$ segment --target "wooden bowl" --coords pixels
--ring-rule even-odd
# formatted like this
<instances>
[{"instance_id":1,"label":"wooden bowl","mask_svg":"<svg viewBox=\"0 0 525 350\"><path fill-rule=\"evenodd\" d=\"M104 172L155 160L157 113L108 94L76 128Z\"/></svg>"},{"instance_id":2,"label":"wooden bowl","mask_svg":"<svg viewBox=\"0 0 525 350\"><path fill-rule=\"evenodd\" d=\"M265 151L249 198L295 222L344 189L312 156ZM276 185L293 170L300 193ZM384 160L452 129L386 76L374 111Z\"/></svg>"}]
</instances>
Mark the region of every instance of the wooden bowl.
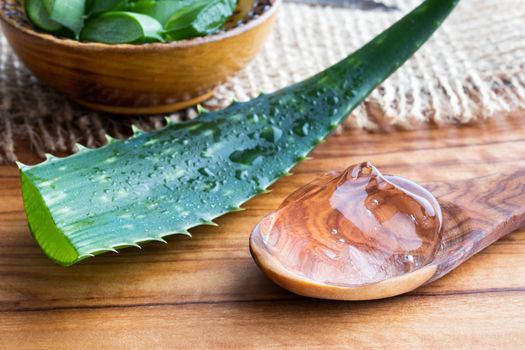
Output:
<instances>
[{"instance_id":1,"label":"wooden bowl","mask_svg":"<svg viewBox=\"0 0 525 350\"><path fill-rule=\"evenodd\" d=\"M5 36L20 59L40 80L61 91L79 103L93 109L120 114L158 114L178 110L200 102L209 97L217 86L246 66L261 48L272 27L280 0L266 0L268 4L261 13L243 24L214 35L171 43L159 43L140 45L112 45L80 42L56 37L36 30L27 22L19 0L0 0L0 24ZM234 19L235 23L255 7L255 0L240 0Z\"/></svg>"}]
</instances>

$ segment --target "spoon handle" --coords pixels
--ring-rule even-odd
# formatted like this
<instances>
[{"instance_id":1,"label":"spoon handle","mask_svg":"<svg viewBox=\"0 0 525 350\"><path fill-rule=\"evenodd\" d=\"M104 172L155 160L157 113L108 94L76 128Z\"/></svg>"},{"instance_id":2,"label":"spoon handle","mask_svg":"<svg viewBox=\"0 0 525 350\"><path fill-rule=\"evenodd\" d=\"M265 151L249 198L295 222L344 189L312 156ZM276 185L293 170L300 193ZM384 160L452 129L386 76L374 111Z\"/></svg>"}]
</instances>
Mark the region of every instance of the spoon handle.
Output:
<instances>
[{"instance_id":1,"label":"spoon handle","mask_svg":"<svg viewBox=\"0 0 525 350\"><path fill-rule=\"evenodd\" d=\"M525 169L520 169L509 174L499 174L474 179L445 183L429 187L441 204L443 211L443 218L442 243L436 255L437 271L429 282L444 275L475 254L507 234L525 225Z\"/></svg>"}]
</instances>

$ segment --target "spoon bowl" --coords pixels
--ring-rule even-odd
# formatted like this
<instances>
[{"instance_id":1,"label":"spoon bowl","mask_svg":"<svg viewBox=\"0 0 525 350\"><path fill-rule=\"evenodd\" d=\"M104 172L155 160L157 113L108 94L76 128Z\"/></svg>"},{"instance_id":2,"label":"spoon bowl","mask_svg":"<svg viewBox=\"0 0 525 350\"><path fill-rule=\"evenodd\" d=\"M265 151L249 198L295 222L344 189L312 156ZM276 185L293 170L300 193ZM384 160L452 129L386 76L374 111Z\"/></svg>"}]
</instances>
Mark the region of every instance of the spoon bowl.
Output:
<instances>
[{"instance_id":1,"label":"spoon bowl","mask_svg":"<svg viewBox=\"0 0 525 350\"><path fill-rule=\"evenodd\" d=\"M500 238L525 224L525 177L525 170L521 169L511 174L502 174L467 180L427 185L425 187L433 193L440 205L443 223L438 237L437 248L426 262L404 273L382 275L379 280L353 279L341 266L341 258L337 268L347 274L337 277L345 279L349 276L347 281L334 282L333 273L322 264L317 265L317 274L314 279L311 273L312 265L319 261L317 254L319 242L315 242L315 234L311 232L309 237L313 237L308 244L293 237L282 245L275 245L276 249L269 249L268 242L264 226L268 226L267 220L272 214L259 223L253 231L250 238L250 251L256 263L269 278L284 288L300 295L325 299L344 300L367 300L384 298L406 293L443 276L481 250ZM354 245L363 251L369 252L373 256L385 252L381 241L374 240L372 235L364 247L358 240ZM354 260L346 260L356 271L376 268L374 259L366 259ZM278 210L286 209L289 202L302 198L293 193ZM284 235L283 226L275 225L278 238ZM301 256L300 260L289 259L294 263L284 260L282 256ZM313 186L307 185L303 191L297 191L303 195ZM400 236L409 235L410 230L399 232ZM393 260L384 259L382 263L391 264ZM330 241L323 241L324 247L330 246ZM291 248L295 244L299 251L294 252ZM311 261L306 258L310 255L314 255ZM383 269L389 270L389 266L382 266ZM322 209L317 209L321 214Z\"/></svg>"},{"instance_id":2,"label":"spoon bowl","mask_svg":"<svg viewBox=\"0 0 525 350\"><path fill-rule=\"evenodd\" d=\"M390 297L406 293L422 285L426 282L435 274L437 265L428 265L414 271L378 282L356 286L341 286L323 283L318 282L292 272L287 269L277 260L263 248L263 244L259 235L252 235L250 239L250 251L252 256L259 267L270 279L282 287L298 295L323 299L340 300L370 300Z\"/></svg>"}]
</instances>

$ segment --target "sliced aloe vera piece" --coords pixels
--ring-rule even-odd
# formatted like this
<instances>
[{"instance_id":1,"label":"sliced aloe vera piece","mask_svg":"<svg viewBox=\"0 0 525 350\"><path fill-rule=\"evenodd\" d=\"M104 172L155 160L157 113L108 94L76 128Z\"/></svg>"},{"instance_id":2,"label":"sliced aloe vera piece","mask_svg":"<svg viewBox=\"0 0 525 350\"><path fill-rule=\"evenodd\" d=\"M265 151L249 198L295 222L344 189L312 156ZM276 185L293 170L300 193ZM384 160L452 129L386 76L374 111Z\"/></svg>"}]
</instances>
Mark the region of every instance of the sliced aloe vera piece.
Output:
<instances>
[{"instance_id":1,"label":"sliced aloe vera piece","mask_svg":"<svg viewBox=\"0 0 525 350\"><path fill-rule=\"evenodd\" d=\"M90 14L97 14L110 11L125 10L129 7L129 0L92 0L88 1L88 5L86 6L87 10L86 12Z\"/></svg>"},{"instance_id":2,"label":"sliced aloe vera piece","mask_svg":"<svg viewBox=\"0 0 525 350\"><path fill-rule=\"evenodd\" d=\"M66 158L51 157L44 163L34 166L20 165L24 204L31 232L49 257L60 264L69 265L96 254L163 238L171 234L188 234L188 228L211 223L214 218L239 209L241 204L258 193L262 193L272 183L289 172L291 168L327 137L362 100L421 46L453 9L458 0L427 0L419 7L360 49L337 64L307 80L245 103L236 103L223 110L210 113L205 112L195 120L180 124L170 124L160 131L145 133L137 130L131 139L123 141L112 140L104 147L92 150L83 148L76 154Z\"/></svg>"},{"instance_id":3,"label":"sliced aloe vera piece","mask_svg":"<svg viewBox=\"0 0 525 350\"><path fill-rule=\"evenodd\" d=\"M84 16L86 0L42 0L50 19L69 29L77 38L84 24Z\"/></svg>"},{"instance_id":4,"label":"sliced aloe vera piece","mask_svg":"<svg viewBox=\"0 0 525 350\"><path fill-rule=\"evenodd\" d=\"M167 22L172 15L181 10L185 7L191 6L196 1L192 0L139 0L131 3L128 9L129 11L139 13L145 14L155 18L163 25Z\"/></svg>"},{"instance_id":5,"label":"sliced aloe vera piece","mask_svg":"<svg viewBox=\"0 0 525 350\"><path fill-rule=\"evenodd\" d=\"M230 0L198 0L191 3L173 14L164 24L165 36L168 40L181 40L211 34L222 28L235 9L236 1Z\"/></svg>"},{"instance_id":6,"label":"sliced aloe vera piece","mask_svg":"<svg viewBox=\"0 0 525 350\"><path fill-rule=\"evenodd\" d=\"M80 36L81 40L113 44L134 43L140 43L158 41L164 41L160 34L162 30L162 25L155 19L146 15L122 11L116 11L114 12L107 12L95 17L87 22Z\"/></svg>"},{"instance_id":7,"label":"sliced aloe vera piece","mask_svg":"<svg viewBox=\"0 0 525 350\"><path fill-rule=\"evenodd\" d=\"M31 23L37 27L45 31L51 32L55 32L61 29L63 26L50 18L49 13L45 5L42 0L26 0L24 4L26 14Z\"/></svg>"}]
</instances>

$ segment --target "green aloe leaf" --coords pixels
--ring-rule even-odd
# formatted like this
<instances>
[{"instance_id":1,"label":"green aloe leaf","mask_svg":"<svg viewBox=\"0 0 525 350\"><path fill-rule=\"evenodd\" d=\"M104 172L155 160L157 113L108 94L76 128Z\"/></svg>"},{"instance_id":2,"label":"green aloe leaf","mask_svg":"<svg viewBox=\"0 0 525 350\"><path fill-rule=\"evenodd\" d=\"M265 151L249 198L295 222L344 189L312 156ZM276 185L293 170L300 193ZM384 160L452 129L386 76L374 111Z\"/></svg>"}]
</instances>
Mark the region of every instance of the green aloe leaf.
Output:
<instances>
[{"instance_id":1,"label":"green aloe leaf","mask_svg":"<svg viewBox=\"0 0 525 350\"><path fill-rule=\"evenodd\" d=\"M86 24L80 35L81 40L113 44L134 43L140 43L158 41L164 41L160 33L162 30L162 25L155 19L146 15L122 11L115 11L113 12L106 12L89 20Z\"/></svg>"},{"instance_id":2,"label":"green aloe leaf","mask_svg":"<svg viewBox=\"0 0 525 350\"><path fill-rule=\"evenodd\" d=\"M236 1L230 0L197 0L190 3L174 13L164 24L165 35L168 40L181 40L211 34L222 28L226 22L232 15L236 5Z\"/></svg>"},{"instance_id":3,"label":"green aloe leaf","mask_svg":"<svg viewBox=\"0 0 525 350\"><path fill-rule=\"evenodd\" d=\"M191 6L196 1L192 0L140 0L130 4L128 11L145 14L155 18L163 25L168 21L171 16L186 7Z\"/></svg>"},{"instance_id":4,"label":"green aloe leaf","mask_svg":"<svg viewBox=\"0 0 525 350\"><path fill-rule=\"evenodd\" d=\"M92 14L96 14L110 11L125 10L129 7L129 0L89 0L86 7L87 9L86 13Z\"/></svg>"},{"instance_id":5,"label":"green aloe leaf","mask_svg":"<svg viewBox=\"0 0 525 350\"><path fill-rule=\"evenodd\" d=\"M81 148L79 152L67 158L50 157L46 162L35 166L20 165L24 204L31 232L47 255L59 264L68 265L96 254L163 238L175 233L188 234L188 228L204 224L213 224L212 220L228 212L239 210L242 203L266 189L272 183L289 172L291 168L327 137L364 98L418 49L448 15L458 0L427 0L416 9L363 47L337 64L305 81L245 103L236 103L223 110L210 113L205 112L194 121L170 125L156 132L146 133L137 130L131 139L123 141L110 140L106 146L95 150Z\"/></svg>"},{"instance_id":6,"label":"green aloe leaf","mask_svg":"<svg viewBox=\"0 0 525 350\"><path fill-rule=\"evenodd\" d=\"M43 30L50 32L56 32L62 28L61 24L54 21L50 18L47 9L42 1L43 0L26 0L24 4L26 14L30 21L37 27Z\"/></svg>"},{"instance_id":7,"label":"green aloe leaf","mask_svg":"<svg viewBox=\"0 0 525 350\"><path fill-rule=\"evenodd\" d=\"M70 30L71 30L77 38L84 24L84 16L86 0L42 0L43 3L51 20L62 25Z\"/></svg>"}]
</instances>

